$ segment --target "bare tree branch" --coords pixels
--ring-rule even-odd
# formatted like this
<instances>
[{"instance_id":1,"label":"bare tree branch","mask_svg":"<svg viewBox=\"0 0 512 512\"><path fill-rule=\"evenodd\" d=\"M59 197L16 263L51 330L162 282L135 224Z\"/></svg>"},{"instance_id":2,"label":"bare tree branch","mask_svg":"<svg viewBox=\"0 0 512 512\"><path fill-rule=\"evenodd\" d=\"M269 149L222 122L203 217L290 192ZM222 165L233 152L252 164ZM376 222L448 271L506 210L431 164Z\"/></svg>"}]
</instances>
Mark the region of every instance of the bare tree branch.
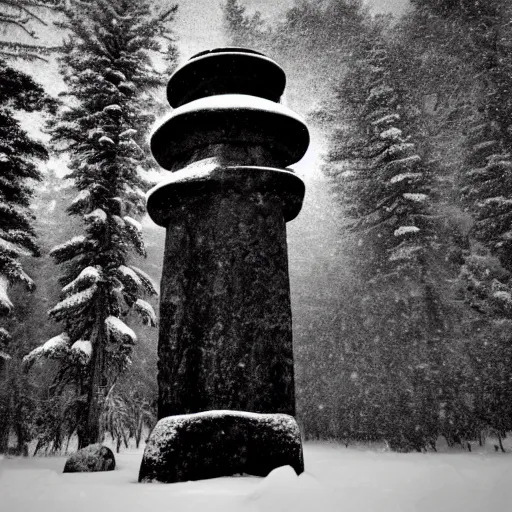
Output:
<instances>
[{"instance_id":1,"label":"bare tree branch","mask_svg":"<svg viewBox=\"0 0 512 512\"><path fill-rule=\"evenodd\" d=\"M0 0L0 4L7 5L20 10L24 12L32 18L36 19L38 21L45 26L49 25L45 21L25 6L25 2L14 1L10 0ZM26 2L27 5L33 5L32 3ZM48 7L43 5L38 5L40 6ZM38 6L37 4L33 6Z\"/></svg>"}]
</instances>

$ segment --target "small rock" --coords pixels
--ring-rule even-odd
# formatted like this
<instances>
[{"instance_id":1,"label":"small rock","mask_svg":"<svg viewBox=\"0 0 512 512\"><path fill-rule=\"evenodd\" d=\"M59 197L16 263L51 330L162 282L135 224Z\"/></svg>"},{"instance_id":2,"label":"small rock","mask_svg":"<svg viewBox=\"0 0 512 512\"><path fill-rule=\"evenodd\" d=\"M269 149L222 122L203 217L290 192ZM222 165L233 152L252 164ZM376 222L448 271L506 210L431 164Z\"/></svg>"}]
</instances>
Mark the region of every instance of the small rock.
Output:
<instances>
[{"instance_id":1,"label":"small rock","mask_svg":"<svg viewBox=\"0 0 512 512\"><path fill-rule=\"evenodd\" d=\"M139 474L139 482L149 482L154 480L166 483L180 482L243 474L266 476L273 470L282 466L291 466L297 475L304 471L302 446L299 428L294 418L285 414L262 414L234 411L208 411L202 413L173 416L161 419L150 434L145 450Z\"/></svg>"},{"instance_id":2,"label":"small rock","mask_svg":"<svg viewBox=\"0 0 512 512\"><path fill-rule=\"evenodd\" d=\"M107 447L97 444L93 444L82 449L71 455L66 461L63 473L86 472L110 471L115 469L115 460L113 452Z\"/></svg>"}]
</instances>

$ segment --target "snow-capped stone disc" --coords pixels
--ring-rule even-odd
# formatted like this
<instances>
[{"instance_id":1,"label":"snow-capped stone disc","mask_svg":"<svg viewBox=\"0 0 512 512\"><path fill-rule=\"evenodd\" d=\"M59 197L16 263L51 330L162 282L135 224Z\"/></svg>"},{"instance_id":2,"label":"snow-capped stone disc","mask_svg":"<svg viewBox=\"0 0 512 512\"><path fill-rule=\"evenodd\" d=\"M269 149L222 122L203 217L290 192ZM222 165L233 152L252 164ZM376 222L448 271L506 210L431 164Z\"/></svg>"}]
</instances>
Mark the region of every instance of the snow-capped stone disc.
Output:
<instances>
[{"instance_id":1,"label":"snow-capped stone disc","mask_svg":"<svg viewBox=\"0 0 512 512\"><path fill-rule=\"evenodd\" d=\"M199 99L177 108L169 114L158 124L151 137L151 151L159 165L168 170L173 170L176 163L200 148L221 144L249 147L260 146L270 152L273 161L268 163L276 167L287 167L299 161L306 152L310 142L308 129L302 118L284 106L262 98L240 94L225 94L217 96Z\"/></svg>"},{"instance_id":2,"label":"snow-capped stone disc","mask_svg":"<svg viewBox=\"0 0 512 512\"><path fill-rule=\"evenodd\" d=\"M238 474L248 474L258 476L266 476L275 468L290 465L298 475L304 471L302 446L299 428L294 418L284 414L263 414L224 410L166 417L159 421L149 436L144 453L139 475L139 482L159 481L165 483L170 483L213 478Z\"/></svg>"},{"instance_id":3,"label":"snow-capped stone disc","mask_svg":"<svg viewBox=\"0 0 512 512\"><path fill-rule=\"evenodd\" d=\"M167 97L171 107L177 107L194 100L204 97L222 94L230 94L235 93L252 95L278 102L283 93L286 82L286 77L282 68L271 59L256 51L237 47L226 47L213 49L196 54L174 72L169 81L167 88Z\"/></svg>"},{"instance_id":4,"label":"snow-capped stone disc","mask_svg":"<svg viewBox=\"0 0 512 512\"><path fill-rule=\"evenodd\" d=\"M276 194L281 198L284 218L286 222L293 220L300 212L305 193L305 185L301 178L291 171L266 167L248 166L218 166L214 163L210 165L197 166L192 165L172 174L169 179L163 181L153 188L147 194L147 211L153 221L160 226L167 227L172 211L183 206L188 202L190 197L198 197L215 194L224 194L228 191L240 191L247 194L248 199L253 194Z\"/></svg>"}]
</instances>

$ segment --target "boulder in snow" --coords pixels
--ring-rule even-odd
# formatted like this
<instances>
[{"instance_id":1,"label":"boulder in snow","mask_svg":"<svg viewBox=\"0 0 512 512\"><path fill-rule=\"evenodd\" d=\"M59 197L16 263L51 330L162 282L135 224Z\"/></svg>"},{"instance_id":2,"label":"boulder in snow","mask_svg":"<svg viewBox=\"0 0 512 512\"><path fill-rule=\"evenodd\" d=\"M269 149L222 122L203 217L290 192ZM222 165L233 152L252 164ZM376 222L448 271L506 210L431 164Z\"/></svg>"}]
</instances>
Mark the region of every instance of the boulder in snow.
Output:
<instances>
[{"instance_id":1,"label":"boulder in snow","mask_svg":"<svg viewBox=\"0 0 512 512\"><path fill-rule=\"evenodd\" d=\"M200 413L167 417L159 421L148 438L139 474L139 482L157 481L167 483L206 479L239 474L248 474L258 476L267 476L273 469L283 466L291 466L298 475L304 471L302 446L299 428L294 418L284 414L262 414L234 411L209 411Z\"/></svg>"},{"instance_id":2,"label":"boulder in snow","mask_svg":"<svg viewBox=\"0 0 512 512\"><path fill-rule=\"evenodd\" d=\"M108 448L99 444L94 444L84 448L71 455L67 460L63 471L64 473L85 472L110 471L115 469L115 460L113 452Z\"/></svg>"}]
</instances>

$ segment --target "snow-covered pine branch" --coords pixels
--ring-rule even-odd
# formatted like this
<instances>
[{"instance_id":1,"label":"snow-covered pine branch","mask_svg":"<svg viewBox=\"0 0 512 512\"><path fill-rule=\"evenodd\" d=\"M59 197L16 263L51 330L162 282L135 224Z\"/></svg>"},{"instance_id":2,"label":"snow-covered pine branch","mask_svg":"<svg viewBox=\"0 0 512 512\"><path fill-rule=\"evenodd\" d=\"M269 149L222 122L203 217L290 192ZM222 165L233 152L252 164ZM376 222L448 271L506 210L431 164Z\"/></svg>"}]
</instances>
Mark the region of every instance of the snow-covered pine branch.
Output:
<instances>
[{"instance_id":1,"label":"snow-covered pine branch","mask_svg":"<svg viewBox=\"0 0 512 512\"><path fill-rule=\"evenodd\" d=\"M139 268L133 265L130 265L129 268L135 272L140 279L142 283L144 289L147 294L151 296L155 296L158 295L157 287L149 275L147 274Z\"/></svg>"},{"instance_id":2,"label":"snow-covered pine branch","mask_svg":"<svg viewBox=\"0 0 512 512\"><path fill-rule=\"evenodd\" d=\"M105 325L110 336L117 344L129 345L133 345L137 342L137 337L133 330L126 325L123 321L116 317L111 315L107 317L105 321Z\"/></svg>"},{"instance_id":3,"label":"snow-covered pine branch","mask_svg":"<svg viewBox=\"0 0 512 512\"><path fill-rule=\"evenodd\" d=\"M97 290L97 286L93 284L93 285L81 291L68 296L60 302L49 311L49 315L57 320L63 320L67 317L83 313L84 309L92 305L95 294Z\"/></svg>"},{"instance_id":4,"label":"snow-covered pine branch","mask_svg":"<svg viewBox=\"0 0 512 512\"><path fill-rule=\"evenodd\" d=\"M142 280L135 271L131 268L124 265L120 265L117 270L117 276L123 286L132 292L137 292L141 287L143 290Z\"/></svg>"},{"instance_id":5,"label":"snow-covered pine branch","mask_svg":"<svg viewBox=\"0 0 512 512\"><path fill-rule=\"evenodd\" d=\"M92 353L92 345L89 340L85 340L79 339L71 345L71 353L76 355L79 361L83 363L87 363L90 361Z\"/></svg>"},{"instance_id":6,"label":"snow-covered pine branch","mask_svg":"<svg viewBox=\"0 0 512 512\"><path fill-rule=\"evenodd\" d=\"M147 302L141 299L137 299L134 305L134 309L140 316L143 323L150 326L155 327L157 323L157 318L154 310L152 306Z\"/></svg>"},{"instance_id":7,"label":"snow-covered pine branch","mask_svg":"<svg viewBox=\"0 0 512 512\"><path fill-rule=\"evenodd\" d=\"M84 290L85 288L89 288L100 281L102 277L101 267L92 267L90 266L83 269L75 279L65 286L63 287L61 292L63 296L64 296Z\"/></svg>"},{"instance_id":8,"label":"snow-covered pine branch","mask_svg":"<svg viewBox=\"0 0 512 512\"><path fill-rule=\"evenodd\" d=\"M126 215L123 219L125 222L125 227L128 238L131 243L139 255L146 257L146 252L144 240L142 231L142 227L140 223L134 219Z\"/></svg>"},{"instance_id":9,"label":"snow-covered pine branch","mask_svg":"<svg viewBox=\"0 0 512 512\"><path fill-rule=\"evenodd\" d=\"M43 344L33 350L23 358L23 364L26 370L30 369L31 366L41 358L55 359L59 359L66 356L69 352L70 344L70 339L67 333L63 332L47 341Z\"/></svg>"},{"instance_id":10,"label":"snow-covered pine branch","mask_svg":"<svg viewBox=\"0 0 512 512\"><path fill-rule=\"evenodd\" d=\"M91 243L85 235L78 235L64 243L57 246L51 249L50 254L53 257L57 263L62 263L70 260L83 253L88 249L91 249Z\"/></svg>"},{"instance_id":11,"label":"snow-covered pine branch","mask_svg":"<svg viewBox=\"0 0 512 512\"><path fill-rule=\"evenodd\" d=\"M86 222L90 222L90 223L98 225L102 225L106 223L108 218L106 212L101 208L96 208L96 209L92 211L93 212L87 214L83 217Z\"/></svg>"},{"instance_id":12,"label":"snow-covered pine branch","mask_svg":"<svg viewBox=\"0 0 512 512\"><path fill-rule=\"evenodd\" d=\"M6 240L4 236L0 232L0 255L5 254L9 256L19 257L20 256L28 256L32 255L32 251L30 251L19 245Z\"/></svg>"},{"instance_id":13,"label":"snow-covered pine branch","mask_svg":"<svg viewBox=\"0 0 512 512\"><path fill-rule=\"evenodd\" d=\"M33 233L24 230L18 229L11 229L7 231L0 230L0 238L5 241L10 242L16 245L17 247L21 247L23 252L21 254L26 256L28 255L39 256L40 252L36 242L36 238Z\"/></svg>"},{"instance_id":14,"label":"snow-covered pine branch","mask_svg":"<svg viewBox=\"0 0 512 512\"><path fill-rule=\"evenodd\" d=\"M0 315L5 317L13 313L14 306L8 295L9 281L5 275L0 274Z\"/></svg>"}]
</instances>

